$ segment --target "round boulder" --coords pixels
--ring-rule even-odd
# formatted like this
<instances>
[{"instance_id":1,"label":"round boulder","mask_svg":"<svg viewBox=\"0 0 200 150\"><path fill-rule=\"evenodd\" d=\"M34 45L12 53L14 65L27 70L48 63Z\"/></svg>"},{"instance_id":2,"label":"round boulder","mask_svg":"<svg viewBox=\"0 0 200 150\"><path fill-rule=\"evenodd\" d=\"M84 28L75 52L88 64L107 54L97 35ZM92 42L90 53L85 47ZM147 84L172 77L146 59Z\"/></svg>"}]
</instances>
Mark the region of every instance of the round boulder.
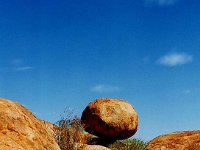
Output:
<instances>
[{"instance_id":1,"label":"round boulder","mask_svg":"<svg viewBox=\"0 0 200 150\"><path fill-rule=\"evenodd\" d=\"M83 112L82 115L81 119L83 126L85 130L86 131L97 136L105 138L112 140L113 139L124 139L128 138L132 136L136 133L138 124L138 117L137 113L133 107L126 101L117 99L109 98L100 98L98 99L97 99L92 102L90 102Z\"/></svg>"}]
</instances>

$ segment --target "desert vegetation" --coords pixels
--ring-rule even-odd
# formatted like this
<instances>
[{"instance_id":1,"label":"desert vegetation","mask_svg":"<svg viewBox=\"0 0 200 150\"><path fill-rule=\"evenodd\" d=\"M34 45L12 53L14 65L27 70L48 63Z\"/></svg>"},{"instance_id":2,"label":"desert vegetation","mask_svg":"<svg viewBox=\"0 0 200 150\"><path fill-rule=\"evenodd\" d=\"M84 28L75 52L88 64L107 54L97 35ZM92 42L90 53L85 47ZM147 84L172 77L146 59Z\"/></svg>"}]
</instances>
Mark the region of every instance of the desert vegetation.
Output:
<instances>
[{"instance_id":1,"label":"desert vegetation","mask_svg":"<svg viewBox=\"0 0 200 150\"><path fill-rule=\"evenodd\" d=\"M108 147L113 150L144 150L147 144L147 143L142 140L134 138L130 138L130 139L123 140L121 141L117 141L112 144L111 143Z\"/></svg>"},{"instance_id":2,"label":"desert vegetation","mask_svg":"<svg viewBox=\"0 0 200 150\"><path fill-rule=\"evenodd\" d=\"M61 118L56 124L58 126L55 129L55 137L56 141L58 144L61 150L75 150L77 145L77 143L81 143L81 140L82 138L80 133L83 132L83 127L82 129L81 121L79 117L73 115L73 113L65 109L63 117L62 115Z\"/></svg>"}]
</instances>

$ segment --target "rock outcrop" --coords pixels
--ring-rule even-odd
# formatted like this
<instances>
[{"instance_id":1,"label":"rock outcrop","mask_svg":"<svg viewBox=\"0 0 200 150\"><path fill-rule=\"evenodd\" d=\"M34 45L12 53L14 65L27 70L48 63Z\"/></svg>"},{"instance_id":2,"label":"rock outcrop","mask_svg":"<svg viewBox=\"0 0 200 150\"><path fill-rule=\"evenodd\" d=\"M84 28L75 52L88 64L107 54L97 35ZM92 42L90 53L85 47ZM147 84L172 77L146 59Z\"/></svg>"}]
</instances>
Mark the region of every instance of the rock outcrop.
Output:
<instances>
[{"instance_id":1,"label":"rock outcrop","mask_svg":"<svg viewBox=\"0 0 200 150\"><path fill-rule=\"evenodd\" d=\"M105 138L108 139L123 139L128 138L135 134L137 130L138 122L138 117L137 113L133 107L126 101L117 99L105 98L100 98L88 104L88 105L85 109L82 114L81 120L86 131L99 137Z\"/></svg>"},{"instance_id":2,"label":"rock outcrop","mask_svg":"<svg viewBox=\"0 0 200 150\"><path fill-rule=\"evenodd\" d=\"M60 149L53 137L53 129L52 131L53 125L47 122L42 121L36 118L31 112L21 105L19 103L11 101L6 99L0 98L0 150L60 150Z\"/></svg>"},{"instance_id":3,"label":"rock outcrop","mask_svg":"<svg viewBox=\"0 0 200 150\"><path fill-rule=\"evenodd\" d=\"M200 130L196 130L198 131L189 131L175 132L167 134L161 135L155 138L149 142L147 148L144 150L200 150Z\"/></svg>"}]
</instances>

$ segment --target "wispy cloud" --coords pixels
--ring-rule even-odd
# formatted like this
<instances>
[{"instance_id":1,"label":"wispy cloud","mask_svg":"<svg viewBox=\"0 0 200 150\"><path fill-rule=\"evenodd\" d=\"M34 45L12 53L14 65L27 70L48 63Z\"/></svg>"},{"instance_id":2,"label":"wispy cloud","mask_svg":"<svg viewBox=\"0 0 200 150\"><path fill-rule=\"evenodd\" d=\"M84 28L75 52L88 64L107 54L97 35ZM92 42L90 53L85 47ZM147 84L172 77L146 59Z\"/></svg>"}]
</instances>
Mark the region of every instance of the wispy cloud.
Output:
<instances>
[{"instance_id":1,"label":"wispy cloud","mask_svg":"<svg viewBox=\"0 0 200 150\"><path fill-rule=\"evenodd\" d=\"M30 66L23 66L21 67L16 67L12 69L15 71L23 71L32 70L34 68Z\"/></svg>"},{"instance_id":2,"label":"wispy cloud","mask_svg":"<svg viewBox=\"0 0 200 150\"><path fill-rule=\"evenodd\" d=\"M27 66L23 59L13 59L12 61L11 59L12 70L15 71L26 71L31 70L34 68L32 66L28 65Z\"/></svg>"},{"instance_id":3,"label":"wispy cloud","mask_svg":"<svg viewBox=\"0 0 200 150\"><path fill-rule=\"evenodd\" d=\"M101 84L93 86L90 90L94 92L101 93L107 93L116 92L120 91L120 88L116 86L108 85Z\"/></svg>"},{"instance_id":4,"label":"wispy cloud","mask_svg":"<svg viewBox=\"0 0 200 150\"><path fill-rule=\"evenodd\" d=\"M157 60L157 63L163 65L172 67L175 66L179 65L183 65L192 61L193 59L194 58L190 55L185 53L170 53L172 54L168 54L163 56Z\"/></svg>"},{"instance_id":5,"label":"wispy cloud","mask_svg":"<svg viewBox=\"0 0 200 150\"><path fill-rule=\"evenodd\" d=\"M144 0L146 5L153 5L166 6L174 5L175 3L179 1L180 0Z\"/></svg>"}]
</instances>

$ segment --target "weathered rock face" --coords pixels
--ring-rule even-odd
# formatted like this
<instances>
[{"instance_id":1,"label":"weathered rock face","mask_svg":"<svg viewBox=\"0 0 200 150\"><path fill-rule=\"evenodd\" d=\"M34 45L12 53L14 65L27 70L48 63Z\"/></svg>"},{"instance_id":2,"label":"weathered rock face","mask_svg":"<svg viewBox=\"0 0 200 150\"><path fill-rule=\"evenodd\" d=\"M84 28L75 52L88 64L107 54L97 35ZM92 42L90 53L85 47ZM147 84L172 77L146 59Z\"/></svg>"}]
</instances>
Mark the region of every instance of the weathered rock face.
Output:
<instances>
[{"instance_id":1,"label":"weathered rock face","mask_svg":"<svg viewBox=\"0 0 200 150\"><path fill-rule=\"evenodd\" d=\"M81 119L85 130L90 133L98 136L101 137L109 139L123 139L128 138L135 134L137 130L138 122L138 117L137 113L134 109L127 101L115 99L107 98L100 98L88 104L88 105L83 112L82 115Z\"/></svg>"},{"instance_id":2,"label":"weathered rock face","mask_svg":"<svg viewBox=\"0 0 200 150\"><path fill-rule=\"evenodd\" d=\"M29 111L24 107L18 103L8 100L1 98L0 99L0 150L60 150L52 135L53 133L50 123L45 122L38 119Z\"/></svg>"},{"instance_id":3,"label":"weathered rock face","mask_svg":"<svg viewBox=\"0 0 200 150\"><path fill-rule=\"evenodd\" d=\"M144 150L200 150L200 130L196 131L191 131L175 132L167 134L161 135L157 137L149 142L147 148Z\"/></svg>"},{"instance_id":4,"label":"weathered rock face","mask_svg":"<svg viewBox=\"0 0 200 150\"><path fill-rule=\"evenodd\" d=\"M90 145L77 143L76 147L75 148L75 149L80 150L112 150L108 148L100 145Z\"/></svg>"}]
</instances>

